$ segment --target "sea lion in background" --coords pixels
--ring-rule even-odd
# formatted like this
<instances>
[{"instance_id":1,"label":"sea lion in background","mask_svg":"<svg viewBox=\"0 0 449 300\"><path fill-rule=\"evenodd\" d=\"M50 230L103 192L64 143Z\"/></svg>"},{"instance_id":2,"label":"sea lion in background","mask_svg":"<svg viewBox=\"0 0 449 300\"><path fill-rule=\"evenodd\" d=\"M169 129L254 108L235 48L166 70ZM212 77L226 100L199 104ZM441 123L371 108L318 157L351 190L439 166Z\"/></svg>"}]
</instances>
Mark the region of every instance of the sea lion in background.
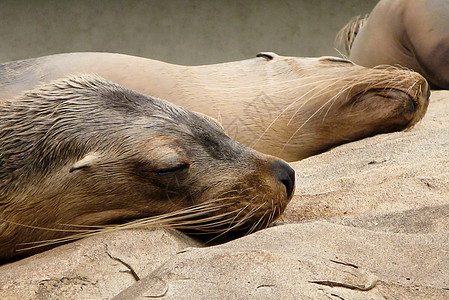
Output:
<instances>
[{"instance_id":1,"label":"sea lion in background","mask_svg":"<svg viewBox=\"0 0 449 300\"><path fill-rule=\"evenodd\" d=\"M382 0L374 8L369 17L353 19L350 23L341 30L337 39L343 42L349 54L349 59L358 64L367 67L372 67L380 65L398 65L415 71L424 76L432 88L439 89L449 89L449 1L433 0Z\"/></svg>"},{"instance_id":2,"label":"sea lion in background","mask_svg":"<svg viewBox=\"0 0 449 300\"><path fill-rule=\"evenodd\" d=\"M176 228L190 228L200 232L221 233L236 229L250 231L266 227L282 213L293 194L295 181L294 171L287 163L239 144L227 136L220 125L210 118L187 110L165 101L140 94L98 77L85 75L51 81L12 100L0 102L0 260L23 256L42 251L42 247L20 252L16 251L40 241L65 241L64 236L78 234L67 239L79 238L94 231L94 227L154 216L159 217L146 219L145 224L170 225Z\"/></svg>"},{"instance_id":3,"label":"sea lion in background","mask_svg":"<svg viewBox=\"0 0 449 300\"><path fill-rule=\"evenodd\" d=\"M83 73L95 73L105 78L142 93L167 100L191 110L200 112L218 119L232 138L261 152L279 157L288 161L295 161L324 151L343 143L382 133L401 130L412 126L422 118L427 108L429 92L427 84L423 77L416 73L396 68L380 68L370 69L358 66L347 60L331 57L311 58L283 57L270 52L258 54L256 58L241 61L201 66L181 66L144 58L112 53L77 53L61 54L0 64L0 99L7 99L25 90L31 89L40 82L44 82L70 74Z\"/></svg>"}]
</instances>

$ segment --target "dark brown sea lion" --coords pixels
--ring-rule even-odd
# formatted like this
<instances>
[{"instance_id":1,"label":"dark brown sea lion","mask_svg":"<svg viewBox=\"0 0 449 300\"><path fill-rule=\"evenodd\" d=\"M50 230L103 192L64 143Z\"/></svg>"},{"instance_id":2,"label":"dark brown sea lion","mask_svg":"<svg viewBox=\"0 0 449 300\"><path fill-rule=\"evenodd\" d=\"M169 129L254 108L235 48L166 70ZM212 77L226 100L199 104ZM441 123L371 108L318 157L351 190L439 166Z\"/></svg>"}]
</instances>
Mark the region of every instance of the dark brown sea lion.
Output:
<instances>
[{"instance_id":1,"label":"dark brown sea lion","mask_svg":"<svg viewBox=\"0 0 449 300\"><path fill-rule=\"evenodd\" d=\"M346 48L349 52L349 59L362 66L371 67L379 65L399 65L413 70L423 75L434 89L449 89L449 1L435 0L382 0L375 7L367 19L363 18L355 19L341 31L339 39L345 40Z\"/></svg>"},{"instance_id":2,"label":"dark brown sea lion","mask_svg":"<svg viewBox=\"0 0 449 300\"><path fill-rule=\"evenodd\" d=\"M56 80L32 90L17 98L0 103L0 260L28 255L43 250L39 248L21 252L16 251L36 244L26 244L47 240L64 241L65 236L79 233L78 237L93 230L90 226L98 226L154 216L160 216L146 221L160 226L166 224L182 228L191 227L197 231L218 233L233 229L254 230L265 227L282 213L290 199L294 189L294 171L283 161L257 152L232 140L215 121L210 118L187 110L162 100L142 95L96 76L84 75Z\"/></svg>"},{"instance_id":3,"label":"dark brown sea lion","mask_svg":"<svg viewBox=\"0 0 449 300\"><path fill-rule=\"evenodd\" d=\"M417 73L395 68L380 68L370 69L358 66L349 61L332 57L310 58L285 57L270 53L260 53L257 58L227 63L201 66L179 66L149 59L118 54L102 53L73 53L54 55L21 61L0 64L0 99L7 99L42 82L70 74L83 73L96 73L103 77L145 94L162 98L184 107L219 119L228 134L236 140L261 152L277 156L288 161L295 161L327 150L337 145L381 133L401 130L412 126L422 118L427 108L429 92L426 81Z\"/></svg>"}]
</instances>

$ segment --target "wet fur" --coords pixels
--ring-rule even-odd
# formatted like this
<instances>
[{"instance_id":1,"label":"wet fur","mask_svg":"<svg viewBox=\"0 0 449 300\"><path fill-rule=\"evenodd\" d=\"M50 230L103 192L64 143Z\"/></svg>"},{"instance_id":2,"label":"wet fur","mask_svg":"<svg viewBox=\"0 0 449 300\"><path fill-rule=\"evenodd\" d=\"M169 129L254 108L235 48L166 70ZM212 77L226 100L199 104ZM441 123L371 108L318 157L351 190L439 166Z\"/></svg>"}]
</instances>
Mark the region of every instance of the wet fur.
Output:
<instances>
[{"instance_id":1,"label":"wet fur","mask_svg":"<svg viewBox=\"0 0 449 300\"><path fill-rule=\"evenodd\" d=\"M41 246L78 238L91 234L106 226L136 219L149 218L146 225L194 228L199 231L219 233L238 228L250 231L265 227L282 213L288 201L283 184L274 178L272 164L275 158L261 154L230 139L215 121L162 100L145 96L93 75L82 75L53 81L12 100L0 103L0 260L29 255L44 250ZM170 173L171 168L189 164L189 170Z\"/></svg>"}]
</instances>

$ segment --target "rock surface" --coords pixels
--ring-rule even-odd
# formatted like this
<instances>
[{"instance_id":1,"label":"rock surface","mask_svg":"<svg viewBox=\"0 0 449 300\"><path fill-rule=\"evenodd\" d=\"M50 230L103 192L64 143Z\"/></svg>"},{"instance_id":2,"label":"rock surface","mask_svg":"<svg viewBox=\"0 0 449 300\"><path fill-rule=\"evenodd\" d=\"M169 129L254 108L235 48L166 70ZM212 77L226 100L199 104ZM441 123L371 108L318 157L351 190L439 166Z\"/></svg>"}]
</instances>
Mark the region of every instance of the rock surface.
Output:
<instances>
[{"instance_id":1,"label":"rock surface","mask_svg":"<svg viewBox=\"0 0 449 300\"><path fill-rule=\"evenodd\" d=\"M322 154L292 164L297 173L297 180L295 196L281 219L285 222L292 222L310 219L376 212L387 212L411 209L427 206L449 203L449 91L437 91L432 94L427 114L422 121L409 131L384 134L340 146Z\"/></svg>"},{"instance_id":2,"label":"rock surface","mask_svg":"<svg viewBox=\"0 0 449 300\"><path fill-rule=\"evenodd\" d=\"M323 154L292 164L297 172L297 186L294 198L281 219L279 225L221 245L203 248L195 241L173 230L129 230L94 236L0 267L0 299L112 299L211 299L449 299L449 126L449 91L439 91L432 94L428 112L423 121L409 131L382 135L343 145Z\"/></svg>"},{"instance_id":3,"label":"rock surface","mask_svg":"<svg viewBox=\"0 0 449 300\"><path fill-rule=\"evenodd\" d=\"M178 232L170 229L154 230L139 229L119 231L95 236L64 245L10 264L0 266L0 299L109 299L153 271L179 251L188 247L200 247L198 243Z\"/></svg>"},{"instance_id":4,"label":"rock surface","mask_svg":"<svg viewBox=\"0 0 449 300\"><path fill-rule=\"evenodd\" d=\"M173 299L425 299L449 299L449 277L447 273L449 269L449 236L445 233L423 235L409 234L395 234L352 227L321 221L315 221L301 224L291 224L273 227L223 245L213 247L194 249L177 255L150 275L119 294L115 299L146 299L150 298Z\"/></svg>"}]
</instances>

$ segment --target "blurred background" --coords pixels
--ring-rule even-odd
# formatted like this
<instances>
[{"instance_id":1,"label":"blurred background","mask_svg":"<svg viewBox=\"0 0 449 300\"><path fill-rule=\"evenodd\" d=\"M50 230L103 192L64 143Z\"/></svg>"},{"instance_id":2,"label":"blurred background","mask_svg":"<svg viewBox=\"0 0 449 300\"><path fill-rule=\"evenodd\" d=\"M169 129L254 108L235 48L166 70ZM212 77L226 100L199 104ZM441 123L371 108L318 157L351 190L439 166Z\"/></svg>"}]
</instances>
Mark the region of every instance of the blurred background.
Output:
<instances>
[{"instance_id":1,"label":"blurred background","mask_svg":"<svg viewBox=\"0 0 449 300\"><path fill-rule=\"evenodd\" d=\"M63 52L94 51L115 52L146 57L179 64L194 65L214 63L251 58L261 51L272 51L281 55L302 56L339 55L334 46L335 37L340 28L346 24L352 16L370 12L379 0L283 0L246 1L222 0L160 0L138 1L128 0L78 1L0 0L0 62L22 59Z\"/></svg>"}]
</instances>

